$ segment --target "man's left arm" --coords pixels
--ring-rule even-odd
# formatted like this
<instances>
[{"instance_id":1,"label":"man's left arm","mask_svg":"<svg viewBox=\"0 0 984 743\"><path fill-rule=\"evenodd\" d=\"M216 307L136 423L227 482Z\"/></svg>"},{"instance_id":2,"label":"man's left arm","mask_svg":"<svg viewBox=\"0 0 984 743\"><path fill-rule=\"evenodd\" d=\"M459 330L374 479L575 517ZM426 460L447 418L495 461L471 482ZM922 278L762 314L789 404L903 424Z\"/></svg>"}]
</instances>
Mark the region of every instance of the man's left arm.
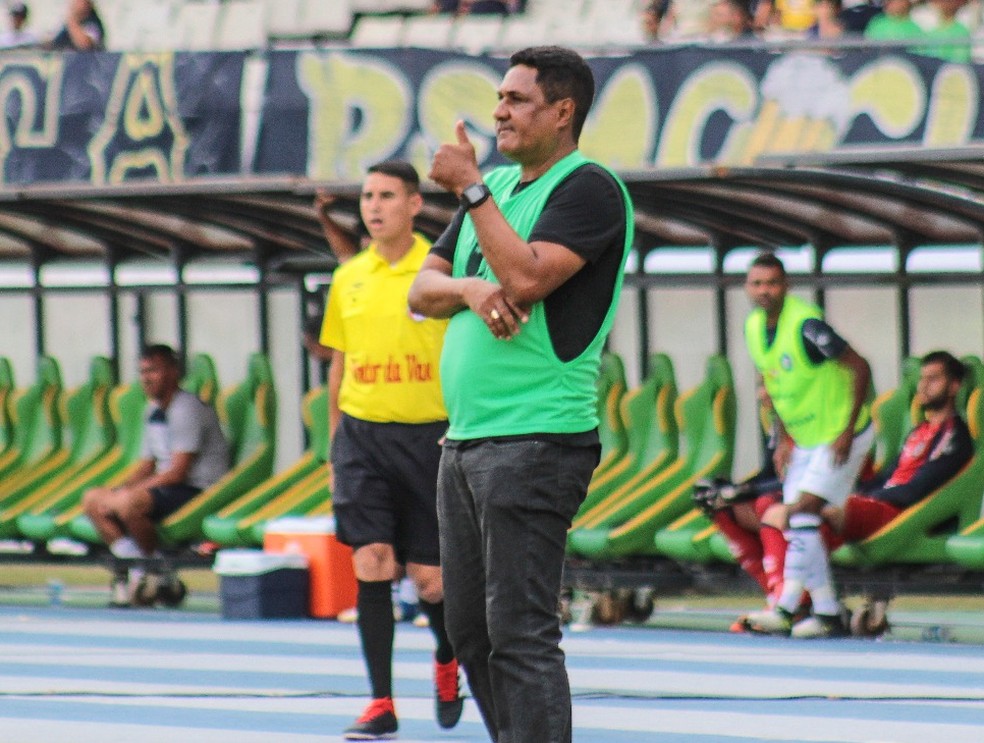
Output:
<instances>
[{"instance_id":1,"label":"man's left arm","mask_svg":"<svg viewBox=\"0 0 984 743\"><path fill-rule=\"evenodd\" d=\"M919 502L953 478L973 456L974 446L968 430L962 421L958 421L936 442L926 460L922 463L908 482L880 489L871 493L870 497L887 502L899 508L906 508Z\"/></svg>"},{"instance_id":2,"label":"man's left arm","mask_svg":"<svg viewBox=\"0 0 984 743\"><path fill-rule=\"evenodd\" d=\"M871 372L869 362L848 345L835 362L845 367L851 372L853 381L851 413L845 429L838 437L832 446L835 464L840 465L846 462L849 455L854 436L855 428L861 410L868 396L871 379Z\"/></svg>"},{"instance_id":3,"label":"man's left arm","mask_svg":"<svg viewBox=\"0 0 984 743\"><path fill-rule=\"evenodd\" d=\"M849 417L845 428L831 444L835 465L842 465L848 458L854 437L855 428L860 412L868 398L871 379L871 371L867 360L862 357L824 321L819 319L808 319L803 324L801 332L805 349L812 360L816 363L821 363L824 359L832 361L847 369L852 376L852 405Z\"/></svg>"},{"instance_id":4,"label":"man's left arm","mask_svg":"<svg viewBox=\"0 0 984 743\"><path fill-rule=\"evenodd\" d=\"M197 452L177 451L172 453L170 467L136 483L133 487L138 487L142 489L150 489L155 487L186 484L192 466L197 456Z\"/></svg>"}]
</instances>

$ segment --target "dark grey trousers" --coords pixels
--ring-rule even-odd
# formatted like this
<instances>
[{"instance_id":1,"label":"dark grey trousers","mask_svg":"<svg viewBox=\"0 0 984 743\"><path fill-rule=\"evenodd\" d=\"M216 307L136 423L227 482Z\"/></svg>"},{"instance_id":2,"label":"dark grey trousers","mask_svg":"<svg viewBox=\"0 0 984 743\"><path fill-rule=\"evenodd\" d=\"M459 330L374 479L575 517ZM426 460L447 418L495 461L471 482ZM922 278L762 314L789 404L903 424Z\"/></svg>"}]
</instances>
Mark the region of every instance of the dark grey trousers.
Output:
<instances>
[{"instance_id":1,"label":"dark grey trousers","mask_svg":"<svg viewBox=\"0 0 984 743\"><path fill-rule=\"evenodd\" d=\"M461 446L446 446L442 454L438 482L438 509L447 630L457 657L466 672L470 688L493 741L497 743L569 743L571 739L571 699L564 655L559 646L561 633L558 609L567 531L584 497L599 456L599 447L572 447L544 441L490 441Z\"/></svg>"}]
</instances>

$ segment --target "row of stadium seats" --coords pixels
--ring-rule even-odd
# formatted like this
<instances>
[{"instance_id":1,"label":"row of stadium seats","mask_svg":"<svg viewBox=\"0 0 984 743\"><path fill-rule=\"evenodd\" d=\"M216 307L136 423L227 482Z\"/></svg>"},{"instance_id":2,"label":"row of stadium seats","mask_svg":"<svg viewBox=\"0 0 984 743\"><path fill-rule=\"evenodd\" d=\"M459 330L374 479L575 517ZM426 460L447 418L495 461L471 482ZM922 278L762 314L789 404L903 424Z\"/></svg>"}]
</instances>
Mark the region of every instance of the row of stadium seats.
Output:
<instances>
[{"instance_id":1,"label":"row of stadium seats","mask_svg":"<svg viewBox=\"0 0 984 743\"><path fill-rule=\"evenodd\" d=\"M731 475L735 438L736 402L730 365L722 355L709 358L703 382L678 394L672 362L664 353L652 354L647 378L628 391L621 359L610 353L603 358L598 395L603 455L568 537L569 553L595 561L643 555L697 563L734 562L726 540L690 499L696 480ZM36 383L22 389L15 386L10 363L0 356L0 537L45 541L65 536L96 544L98 537L79 505L85 488L122 481L139 456L145 397L138 383L117 386L108 359L93 358L88 381L74 390L63 390L58 362L49 357L40 358ZM329 515L332 503L325 468L329 446L325 388L315 388L304 397L302 411L310 445L301 457L285 470L273 476L275 393L268 359L259 353L250 359L245 380L220 394L213 361L206 354L192 358L183 386L216 405L235 457L231 473L159 525L164 542L175 545L206 539L223 546L252 546L262 544L264 526L275 517ZM977 452L958 476L865 541L843 546L832 556L835 564L851 568L952 563L984 571L984 518L980 515L984 490L984 364L976 357L964 358L970 372L957 402L968 422ZM873 406L880 462L893 459L920 413L914 399L920 363L909 360L897 388L878 397Z\"/></svg>"},{"instance_id":2,"label":"row of stadium seats","mask_svg":"<svg viewBox=\"0 0 984 743\"><path fill-rule=\"evenodd\" d=\"M0 357L0 538L23 538L42 543L64 536L96 544L100 541L90 521L81 511L81 498L86 489L102 485L111 486L124 482L140 454L146 398L139 383L117 385L109 361L101 356L92 360L88 382L72 390L63 390L59 366L52 357L41 357L35 384L17 388L9 361ZM158 528L165 543L175 545L202 539L202 521L211 514L271 476L274 462L276 396L268 358L258 353L250 358L244 380L219 394L213 359L203 354L191 359L183 386L210 403L214 403L230 445L233 466L227 475L164 520Z\"/></svg>"},{"instance_id":3,"label":"row of stadium seats","mask_svg":"<svg viewBox=\"0 0 984 743\"><path fill-rule=\"evenodd\" d=\"M704 382L678 398L671 361L663 354L654 354L650 360L650 372L638 387L626 391L623 367L617 357L607 356L603 363L599 401L602 417L603 457L569 535L568 552L582 558L605 560L638 555L660 556L687 563L735 563L726 539L700 510L692 507L691 492L696 479L730 475L734 445L735 403L730 369L724 357L711 357ZM889 566L953 564L972 570L984 570L984 521L981 502L984 495L984 365L978 357L965 357L969 373L957 402L968 423L977 452L963 470L929 497L909 509L877 533L860 542L846 544L831 556L835 565L862 570ZM873 407L880 463L893 460L920 414L915 395L920 366L917 359L906 362L899 387L876 398Z\"/></svg>"},{"instance_id":4,"label":"row of stadium seats","mask_svg":"<svg viewBox=\"0 0 984 743\"><path fill-rule=\"evenodd\" d=\"M554 43L575 47L628 47L645 44L645 38L631 3L615 3L611 7L593 6L588 12L578 13L566 8L564 13L519 15L510 17L484 16L453 18L445 16L364 16L355 24L350 39L351 45L359 47L412 47L462 50L474 54L496 49L517 49L542 43L545 38Z\"/></svg>"},{"instance_id":5,"label":"row of stadium seats","mask_svg":"<svg viewBox=\"0 0 984 743\"><path fill-rule=\"evenodd\" d=\"M367 47L415 46L433 48L458 48L474 53L497 47L514 48L541 43L544 38L574 46L628 45L645 43L638 19L639 0L571 0L562 4L530 0L528 12L505 19L495 16L453 17L426 15L432 0L151 0L99 0L97 5L106 29L108 49L117 51L208 50L261 49L280 41L329 40ZM64 21L64 1L32 2L29 27L43 37L52 34Z\"/></svg>"}]
</instances>

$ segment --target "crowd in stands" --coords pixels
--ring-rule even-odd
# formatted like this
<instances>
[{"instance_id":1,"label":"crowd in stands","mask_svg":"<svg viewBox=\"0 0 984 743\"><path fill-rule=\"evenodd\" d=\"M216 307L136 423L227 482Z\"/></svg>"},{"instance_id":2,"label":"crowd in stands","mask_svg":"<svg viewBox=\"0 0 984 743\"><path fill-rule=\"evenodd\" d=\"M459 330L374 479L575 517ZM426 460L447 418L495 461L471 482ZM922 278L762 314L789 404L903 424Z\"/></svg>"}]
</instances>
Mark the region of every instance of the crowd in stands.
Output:
<instances>
[{"instance_id":1,"label":"crowd in stands","mask_svg":"<svg viewBox=\"0 0 984 743\"><path fill-rule=\"evenodd\" d=\"M918 44L919 51L961 63L972 59L971 40L984 30L984 0L620 0L609 7L598 0L580 0L569 5L551 0L422 0L418 2L373 3L369 10L352 1L335 28L309 28L311 37L359 44L359 21L385 17L395 21L425 15L457 22L468 16L485 16L520 22L547 22L541 30L546 33L561 20L580 22L574 39L568 29L562 42L587 47L616 43L632 45L814 40L869 39L884 43ZM106 48L106 33L114 38L115 48L126 49L140 45L120 24L117 12L101 19L97 0L66 0L58 28L50 28L51 17L33 22L29 5L19 2L8 3L9 21L0 36L0 49L31 48L58 50L97 50ZM225 0L210 7L228 9L229 20L250 26L229 34L229 43L215 41L215 48L252 47L274 43L278 32L254 0ZM180 2L172 1L170 22L181 25ZM232 11L253 4L257 14L245 13L237 22ZM184 48L196 48L185 33L178 33ZM304 37L300 25L291 36ZM300 16L290 23L304 25ZM494 37L484 47L495 47ZM373 36L370 45L381 43ZM208 20L203 15L196 23Z\"/></svg>"},{"instance_id":2,"label":"crowd in stands","mask_svg":"<svg viewBox=\"0 0 984 743\"><path fill-rule=\"evenodd\" d=\"M641 22L648 41L655 43L691 42L695 41L724 42L742 40L783 41L801 39L831 39L859 37L882 41L911 42L917 40L926 41L926 52L953 61L970 61L970 39L984 28L984 4L979 0L829 0L663 0L653 0L643 8Z\"/></svg>"},{"instance_id":3,"label":"crowd in stands","mask_svg":"<svg viewBox=\"0 0 984 743\"><path fill-rule=\"evenodd\" d=\"M104 27L92 0L67 0L65 9L63 25L49 35L40 34L29 26L30 10L26 4L18 2L8 5L8 28L0 34L0 49L21 49L38 48L56 51L92 51L104 49L105 43L105 32Z\"/></svg>"}]
</instances>

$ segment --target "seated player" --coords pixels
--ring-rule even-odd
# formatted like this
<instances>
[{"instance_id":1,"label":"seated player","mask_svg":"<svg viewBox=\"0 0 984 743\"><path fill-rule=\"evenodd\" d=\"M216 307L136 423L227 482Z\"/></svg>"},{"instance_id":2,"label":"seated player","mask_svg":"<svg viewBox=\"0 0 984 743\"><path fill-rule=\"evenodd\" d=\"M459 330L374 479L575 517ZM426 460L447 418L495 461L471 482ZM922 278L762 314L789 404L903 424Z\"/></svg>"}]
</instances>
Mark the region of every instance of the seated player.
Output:
<instances>
[{"instance_id":1,"label":"seated player","mask_svg":"<svg viewBox=\"0 0 984 743\"><path fill-rule=\"evenodd\" d=\"M880 476L864 484L860 492L850 495L842 508L828 507L824 512L824 518L846 542L861 541L879 531L907 508L921 501L957 474L972 457L974 446L967 424L956 411L956 398L966 373L964 365L947 351L933 351L922 358L916 397L925 417L907 436L901 452L894 462L883 468ZM868 595L867 605L852 621L852 633L869 636L882 634L888 627L886 612L891 593L882 590Z\"/></svg>"},{"instance_id":2,"label":"seated player","mask_svg":"<svg viewBox=\"0 0 984 743\"><path fill-rule=\"evenodd\" d=\"M955 401L965 374L964 364L946 351L933 351L922 358L916 397L924 412L924 419L907 437L900 455L871 478L863 478L859 492L849 496L843 508L829 506L824 509L825 529L824 540L829 552L845 541L861 541L889 523L906 508L920 501L957 474L973 454L973 443L966 424L956 411ZM779 493L765 492L772 483L778 490L778 481L768 481L768 466L762 472L739 486L718 483L695 493L695 500L706 507L715 523L728 539L740 564L762 587L771 602L781 589L782 573L781 557L785 551L785 543L778 526L785 517ZM869 636L881 634L888 628L886 612L890 594L882 591L869 595L867 605L852 621L852 633ZM740 619L733 629L744 629Z\"/></svg>"}]
</instances>

